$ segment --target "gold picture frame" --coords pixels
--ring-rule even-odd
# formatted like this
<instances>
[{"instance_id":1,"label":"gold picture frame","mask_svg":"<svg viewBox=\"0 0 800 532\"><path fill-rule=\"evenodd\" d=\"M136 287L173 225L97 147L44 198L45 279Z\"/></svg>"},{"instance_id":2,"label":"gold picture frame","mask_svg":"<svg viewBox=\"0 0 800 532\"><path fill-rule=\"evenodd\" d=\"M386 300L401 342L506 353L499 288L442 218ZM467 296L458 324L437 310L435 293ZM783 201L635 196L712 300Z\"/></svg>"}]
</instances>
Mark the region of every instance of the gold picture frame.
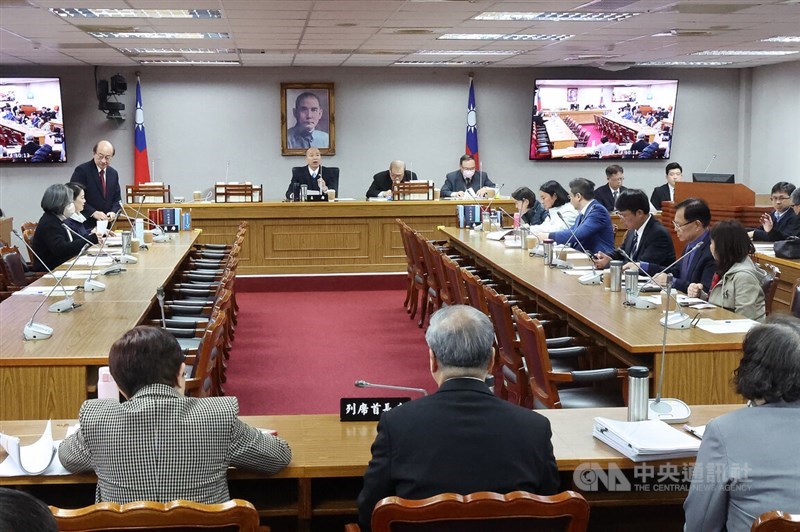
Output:
<instances>
[{"instance_id":1,"label":"gold picture frame","mask_svg":"<svg viewBox=\"0 0 800 532\"><path fill-rule=\"evenodd\" d=\"M322 155L335 155L335 103L333 83L281 83L281 147L282 155L304 155L309 146L318 148Z\"/></svg>"}]
</instances>

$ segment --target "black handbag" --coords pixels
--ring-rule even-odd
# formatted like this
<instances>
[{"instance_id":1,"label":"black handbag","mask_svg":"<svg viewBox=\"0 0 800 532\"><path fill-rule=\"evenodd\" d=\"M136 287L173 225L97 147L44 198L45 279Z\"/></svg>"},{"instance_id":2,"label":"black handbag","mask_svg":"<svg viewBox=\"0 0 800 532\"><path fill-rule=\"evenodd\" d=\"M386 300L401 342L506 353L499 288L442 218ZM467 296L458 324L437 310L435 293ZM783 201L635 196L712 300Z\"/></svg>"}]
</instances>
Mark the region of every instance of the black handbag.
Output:
<instances>
[{"instance_id":1,"label":"black handbag","mask_svg":"<svg viewBox=\"0 0 800 532\"><path fill-rule=\"evenodd\" d=\"M800 237L792 236L786 240L774 242L774 246L775 256L779 258L788 259L800 259Z\"/></svg>"}]
</instances>

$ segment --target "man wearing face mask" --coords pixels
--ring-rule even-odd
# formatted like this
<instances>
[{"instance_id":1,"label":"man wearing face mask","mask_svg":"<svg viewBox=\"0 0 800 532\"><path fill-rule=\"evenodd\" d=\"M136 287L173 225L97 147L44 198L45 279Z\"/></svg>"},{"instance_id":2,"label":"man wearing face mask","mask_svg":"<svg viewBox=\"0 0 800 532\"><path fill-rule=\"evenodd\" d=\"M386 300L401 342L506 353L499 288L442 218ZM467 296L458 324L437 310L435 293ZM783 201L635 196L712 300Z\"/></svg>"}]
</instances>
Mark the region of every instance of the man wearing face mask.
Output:
<instances>
[{"instance_id":1,"label":"man wearing face mask","mask_svg":"<svg viewBox=\"0 0 800 532\"><path fill-rule=\"evenodd\" d=\"M45 266L50 269L54 269L70 258L78 254L83 247L85 242L72 235L63 224L65 220L71 217L76 212L71 191L65 185L55 184L47 188L41 200L41 206L44 212L38 223L31 246L44 263L39 262L38 258L33 256L34 271L46 271ZM99 242L96 234L88 234L87 239L94 243Z\"/></svg>"},{"instance_id":2,"label":"man wearing face mask","mask_svg":"<svg viewBox=\"0 0 800 532\"><path fill-rule=\"evenodd\" d=\"M496 186L489 178L487 173L480 171L476 172L476 163L474 158L470 155L464 154L460 160L460 170L446 174L446 181L441 190L441 196L446 197L463 198L469 188L477 197L485 197L489 189Z\"/></svg>"},{"instance_id":3,"label":"man wearing face mask","mask_svg":"<svg viewBox=\"0 0 800 532\"><path fill-rule=\"evenodd\" d=\"M121 197L118 174L116 170L109 165L115 153L115 149L109 141L104 140L97 143L93 149L93 159L76 167L70 181L82 184L85 190L86 203L83 214L87 217L86 225L93 228L98 220L108 220L110 224L114 220L116 212L120 209Z\"/></svg>"}]
</instances>

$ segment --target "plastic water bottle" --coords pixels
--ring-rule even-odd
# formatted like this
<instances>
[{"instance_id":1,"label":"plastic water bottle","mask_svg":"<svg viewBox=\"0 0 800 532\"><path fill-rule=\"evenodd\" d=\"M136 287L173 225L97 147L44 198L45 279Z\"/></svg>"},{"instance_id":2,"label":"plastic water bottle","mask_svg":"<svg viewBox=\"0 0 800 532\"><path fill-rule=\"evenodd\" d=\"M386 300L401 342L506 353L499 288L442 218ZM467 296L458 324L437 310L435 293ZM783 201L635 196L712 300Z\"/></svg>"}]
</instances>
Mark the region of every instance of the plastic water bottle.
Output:
<instances>
[{"instance_id":1,"label":"plastic water bottle","mask_svg":"<svg viewBox=\"0 0 800 532\"><path fill-rule=\"evenodd\" d=\"M134 238L138 239L140 242L144 242L144 220L141 218L137 218L135 221L135 225L134 232L135 234Z\"/></svg>"},{"instance_id":2,"label":"plastic water bottle","mask_svg":"<svg viewBox=\"0 0 800 532\"><path fill-rule=\"evenodd\" d=\"M99 372L97 388L98 399L107 399L119 401L119 390L113 377L110 373L110 369L107 365L99 368Z\"/></svg>"}]
</instances>

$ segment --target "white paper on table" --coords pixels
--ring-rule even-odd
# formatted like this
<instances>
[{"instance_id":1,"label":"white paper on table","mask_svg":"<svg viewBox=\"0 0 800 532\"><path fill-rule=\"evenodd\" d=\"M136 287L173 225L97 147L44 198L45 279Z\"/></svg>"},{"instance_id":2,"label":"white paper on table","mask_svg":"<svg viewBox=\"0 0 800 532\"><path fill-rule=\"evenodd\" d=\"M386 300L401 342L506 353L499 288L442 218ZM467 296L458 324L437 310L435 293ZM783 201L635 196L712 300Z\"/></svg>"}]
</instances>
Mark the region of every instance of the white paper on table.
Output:
<instances>
[{"instance_id":1,"label":"white paper on table","mask_svg":"<svg viewBox=\"0 0 800 532\"><path fill-rule=\"evenodd\" d=\"M593 271L596 269L589 265L576 265L571 269L575 270L584 271Z\"/></svg>"},{"instance_id":2,"label":"white paper on table","mask_svg":"<svg viewBox=\"0 0 800 532\"><path fill-rule=\"evenodd\" d=\"M564 270L560 270L567 275L574 276L582 276L587 274L588 273L586 270L574 269L562 269Z\"/></svg>"},{"instance_id":3,"label":"white paper on table","mask_svg":"<svg viewBox=\"0 0 800 532\"><path fill-rule=\"evenodd\" d=\"M569 259L578 259L582 258L584 259L588 257L585 253L578 251L573 251L571 252L567 252L566 254L566 258Z\"/></svg>"},{"instance_id":4,"label":"white paper on table","mask_svg":"<svg viewBox=\"0 0 800 532\"><path fill-rule=\"evenodd\" d=\"M85 279L89 277L89 271L71 271L67 273L66 277L72 279ZM61 279L65 277L66 272L62 271L55 271L51 277L55 277L57 279Z\"/></svg>"},{"instance_id":5,"label":"white paper on table","mask_svg":"<svg viewBox=\"0 0 800 532\"><path fill-rule=\"evenodd\" d=\"M122 238L123 237L120 236L116 237L107 237L105 241L105 247L121 247L122 245Z\"/></svg>"},{"instance_id":6,"label":"white paper on table","mask_svg":"<svg viewBox=\"0 0 800 532\"><path fill-rule=\"evenodd\" d=\"M710 333L717 334L746 333L754 326L758 324L756 321L748 319L716 320L706 318L698 320L697 327Z\"/></svg>"},{"instance_id":7,"label":"white paper on table","mask_svg":"<svg viewBox=\"0 0 800 532\"><path fill-rule=\"evenodd\" d=\"M702 440L706 426L707 425L692 426L688 424L684 424L683 429L693 435Z\"/></svg>"},{"instance_id":8,"label":"white paper on table","mask_svg":"<svg viewBox=\"0 0 800 532\"><path fill-rule=\"evenodd\" d=\"M653 303L657 305L661 305L662 303L662 298L661 294L649 295L641 295L641 294L637 297L641 300Z\"/></svg>"},{"instance_id":9,"label":"white paper on table","mask_svg":"<svg viewBox=\"0 0 800 532\"><path fill-rule=\"evenodd\" d=\"M53 286L28 286L26 287L11 294L13 295L47 295L53 288ZM56 288L51 295L51 297L63 297L65 291L68 293L72 293L79 287L75 285L61 285Z\"/></svg>"},{"instance_id":10,"label":"white paper on table","mask_svg":"<svg viewBox=\"0 0 800 532\"><path fill-rule=\"evenodd\" d=\"M708 303L704 300L699 298L694 298L681 294L677 294L676 299L679 305L684 306Z\"/></svg>"},{"instance_id":11,"label":"white paper on table","mask_svg":"<svg viewBox=\"0 0 800 532\"><path fill-rule=\"evenodd\" d=\"M25 446L20 446L20 438L3 434L0 434L0 444L6 451L8 456L0 465L0 476L51 475L65 475L69 473L60 462L57 451L60 441L53 441L51 421L48 421L42 436L33 444Z\"/></svg>"},{"instance_id":12,"label":"white paper on table","mask_svg":"<svg viewBox=\"0 0 800 532\"><path fill-rule=\"evenodd\" d=\"M110 266L113 262L112 257L106 256L94 257L82 256L76 260L70 261L64 264L70 265L74 263L77 266L92 266L93 264L96 266Z\"/></svg>"},{"instance_id":13,"label":"white paper on table","mask_svg":"<svg viewBox=\"0 0 800 532\"><path fill-rule=\"evenodd\" d=\"M718 308L717 306L706 302L695 304L689 306L689 308L696 309L696 310L711 309Z\"/></svg>"}]
</instances>

